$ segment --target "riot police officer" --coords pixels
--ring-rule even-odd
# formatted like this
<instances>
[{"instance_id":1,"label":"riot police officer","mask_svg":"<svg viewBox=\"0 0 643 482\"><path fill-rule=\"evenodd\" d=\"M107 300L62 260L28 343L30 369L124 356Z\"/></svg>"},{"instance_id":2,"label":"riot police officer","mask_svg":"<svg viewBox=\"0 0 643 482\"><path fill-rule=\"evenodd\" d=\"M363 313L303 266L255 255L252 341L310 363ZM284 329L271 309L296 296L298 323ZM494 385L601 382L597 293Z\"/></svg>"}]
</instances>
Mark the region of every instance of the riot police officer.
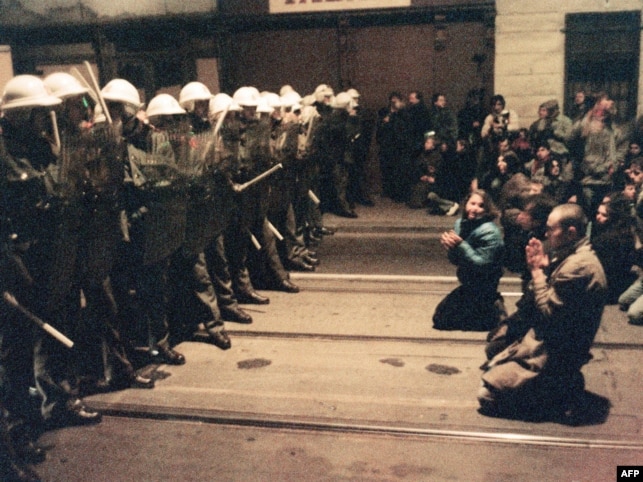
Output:
<instances>
[{"instance_id":1,"label":"riot police officer","mask_svg":"<svg viewBox=\"0 0 643 482\"><path fill-rule=\"evenodd\" d=\"M231 229L234 234L234 222L236 218L237 206L236 200L237 196L233 189L234 184L233 177L238 172L239 124L238 114L241 108L230 96L224 93L215 94L210 104L210 115L216 124L216 146L217 166L213 174L214 185L213 192L217 225L215 237L205 247L206 262L214 287L221 315L224 320L247 324L253 323L252 317L240 307L233 286L233 275L244 279L247 272L243 261L239 259L234 261L235 270L231 266L229 258L241 253L229 252L231 243L226 243L226 235Z\"/></svg>"},{"instance_id":2,"label":"riot police officer","mask_svg":"<svg viewBox=\"0 0 643 482\"><path fill-rule=\"evenodd\" d=\"M75 335L80 357L76 361L78 369L103 365L95 386L99 390L118 389L131 387L142 388L154 388L154 381L150 378L137 374L128 358L118 330L117 306L113 297L110 276L114 254L120 234L120 205L123 180L122 140L111 124L104 122L94 125L93 120L94 101L88 88L84 87L74 76L64 72L56 72L43 79L51 93L62 100L62 108L59 120L61 143L61 168L69 174L75 175L80 184L77 195L80 202L79 217L78 255L71 304L76 310L79 321ZM81 291L84 296L86 308L79 313Z\"/></svg>"},{"instance_id":3,"label":"riot police officer","mask_svg":"<svg viewBox=\"0 0 643 482\"><path fill-rule=\"evenodd\" d=\"M219 225L216 198L215 172L218 162L216 147L217 135L209 119L209 110L210 100L214 97L203 83L191 82L182 87L179 97L179 104L187 111L190 124L190 132L189 151L184 159L179 160L189 178L186 232L184 243L171 258L169 280L171 287L170 317L172 326L185 325L185 334L189 339L206 340L223 350L231 347L231 341L225 329L218 303L216 293L208 270L204 248L214 240ZM205 338L195 329L202 322L206 334Z\"/></svg>"},{"instance_id":4,"label":"riot police officer","mask_svg":"<svg viewBox=\"0 0 643 482\"><path fill-rule=\"evenodd\" d=\"M31 456L39 455L29 442L13 446L13 435L18 427L24 427L26 423L44 422L51 426L100 422L101 414L87 408L72 389L73 382L70 371L71 351L33 324L46 322L64 333L70 328L66 302L73 282L73 265L76 253L77 219L74 215L75 200L64 185L54 151L59 151L60 147L56 118L51 109L62 102L49 93L41 80L32 75L18 75L8 82L2 95L2 140L0 147L1 188L3 195L0 201L0 241L1 251L0 280L3 300L0 306L2 310L0 372L0 445L5 452L1 457L9 459L5 475L23 480L37 480L37 475L17 461L18 450ZM41 402L39 417L30 410L32 403L28 393L34 377Z\"/></svg>"},{"instance_id":5,"label":"riot police officer","mask_svg":"<svg viewBox=\"0 0 643 482\"><path fill-rule=\"evenodd\" d=\"M183 178L177 167L175 150L181 148L175 144L182 136L173 136L181 127L181 121L185 119L185 113L176 100L167 94L161 94L150 101L146 113L149 124L139 119L140 98L134 86L122 79L113 79L101 91L112 119L117 123L127 143L125 208L129 226L128 239L120 245L121 251L113 270L114 289L122 316L129 317L130 338L146 349L149 362L179 365L185 364L185 357L170 346L169 329L167 315L167 277L170 257L184 242L186 214L185 191L181 191Z\"/></svg>"}]
</instances>

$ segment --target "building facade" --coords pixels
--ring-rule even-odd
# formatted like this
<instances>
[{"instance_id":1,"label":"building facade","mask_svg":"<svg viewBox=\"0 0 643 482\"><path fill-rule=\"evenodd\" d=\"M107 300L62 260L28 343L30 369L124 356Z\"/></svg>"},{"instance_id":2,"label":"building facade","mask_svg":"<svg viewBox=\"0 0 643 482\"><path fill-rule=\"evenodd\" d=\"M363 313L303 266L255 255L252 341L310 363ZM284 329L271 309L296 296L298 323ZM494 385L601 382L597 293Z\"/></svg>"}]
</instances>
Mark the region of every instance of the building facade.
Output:
<instances>
[{"instance_id":1,"label":"building facade","mask_svg":"<svg viewBox=\"0 0 643 482\"><path fill-rule=\"evenodd\" d=\"M81 66L86 59L95 66L102 84L115 77L125 77L140 89L145 100L162 91L176 94L182 85L195 79L203 82L213 90L231 93L240 85L253 85L262 90L276 90L288 83L305 96L321 83L329 84L337 91L353 87L361 91L364 105L374 110L383 105L390 90L445 93L454 111L463 106L469 89L483 89L487 98L501 92L526 125L536 119L539 104L554 97L567 107L576 89L605 90L614 98L624 119L641 114L641 0L575 0L566 2L515 0L203 0L188 2L176 0L96 1L0 0L0 39L4 57L10 48L13 72L40 74ZM5 68L0 83L9 77Z\"/></svg>"}]
</instances>

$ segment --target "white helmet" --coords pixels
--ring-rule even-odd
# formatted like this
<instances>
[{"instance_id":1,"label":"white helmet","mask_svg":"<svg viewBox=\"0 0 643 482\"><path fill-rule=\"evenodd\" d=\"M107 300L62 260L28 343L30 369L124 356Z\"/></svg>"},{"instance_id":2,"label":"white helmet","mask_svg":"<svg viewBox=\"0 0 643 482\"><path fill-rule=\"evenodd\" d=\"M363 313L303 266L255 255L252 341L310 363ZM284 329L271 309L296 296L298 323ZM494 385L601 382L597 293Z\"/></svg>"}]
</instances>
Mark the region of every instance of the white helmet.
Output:
<instances>
[{"instance_id":1,"label":"white helmet","mask_svg":"<svg viewBox=\"0 0 643 482\"><path fill-rule=\"evenodd\" d=\"M128 104L132 105L137 109L141 107L140 97L136 88L129 82L123 79L113 79L105 85L101 91L102 97L106 100Z\"/></svg>"},{"instance_id":2,"label":"white helmet","mask_svg":"<svg viewBox=\"0 0 643 482\"><path fill-rule=\"evenodd\" d=\"M271 106L268 99L264 97L260 97L258 100L257 111L259 113L268 113L268 114L272 113L275 109L275 108Z\"/></svg>"},{"instance_id":3,"label":"white helmet","mask_svg":"<svg viewBox=\"0 0 643 482\"><path fill-rule=\"evenodd\" d=\"M335 94L334 93L333 89L329 86L325 84L321 84L316 87L316 88L314 92L315 100L318 102L323 102L324 98L327 97L331 97Z\"/></svg>"},{"instance_id":4,"label":"white helmet","mask_svg":"<svg viewBox=\"0 0 643 482\"><path fill-rule=\"evenodd\" d=\"M300 95L294 91L284 94L281 98L281 105L284 107L290 107L292 111L300 110L302 107L301 102L302 100Z\"/></svg>"},{"instance_id":5,"label":"white helmet","mask_svg":"<svg viewBox=\"0 0 643 482\"><path fill-rule=\"evenodd\" d=\"M43 81L37 77L32 75L19 75L14 77L7 83L3 92L1 107L4 111L17 108L40 107L44 107L56 105L62 102L58 97L51 95Z\"/></svg>"},{"instance_id":6,"label":"white helmet","mask_svg":"<svg viewBox=\"0 0 643 482\"><path fill-rule=\"evenodd\" d=\"M199 82L190 82L181 89L179 96L179 102L180 106L188 110L192 110L194 101L211 99L213 96L207 86Z\"/></svg>"},{"instance_id":7,"label":"white helmet","mask_svg":"<svg viewBox=\"0 0 643 482\"><path fill-rule=\"evenodd\" d=\"M280 96L284 96L286 94L294 91L293 87L290 85L286 84L281 87L279 93Z\"/></svg>"},{"instance_id":8,"label":"white helmet","mask_svg":"<svg viewBox=\"0 0 643 482\"><path fill-rule=\"evenodd\" d=\"M304 96L301 101L302 105L305 106L312 106L316 100L314 95L313 94L309 94L309 95Z\"/></svg>"},{"instance_id":9,"label":"white helmet","mask_svg":"<svg viewBox=\"0 0 643 482\"><path fill-rule=\"evenodd\" d=\"M44 83L51 93L53 95L61 99L85 94L90 91L85 87L72 75L64 72L57 72L49 75L44 79Z\"/></svg>"},{"instance_id":10,"label":"white helmet","mask_svg":"<svg viewBox=\"0 0 643 482\"><path fill-rule=\"evenodd\" d=\"M351 88L346 91L354 100L355 100L359 99L360 95L360 94L356 89L352 88Z\"/></svg>"},{"instance_id":11,"label":"white helmet","mask_svg":"<svg viewBox=\"0 0 643 482\"><path fill-rule=\"evenodd\" d=\"M146 111L146 115L148 118L156 116L181 114L186 114L186 111L181 107L176 99L169 94L163 93L156 96L150 101Z\"/></svg>"},{"instance_id":12,"label":"white helmet","mask_svg":"<svg viewBox=\"0 0 643 482\"><path fill-rule=\"evenodd\" d=\"M267 101L268 105L273 108L276 109L282 107L282 101L279 95L275 93L271 92L262 92L261 97Z\"/></svg>"},{"instance_id":13,"label":"white helmet","mask_svg":"<svg viewBox=\"0 0 643 482\"><path fill-rule=\"evenodd\" d=\"M251 107L254 106L258 106L259 98L260 96L258 91L255 87L245 86L241 87L235 91L232 97L235 102L242 107L247 106Z\"/></svg>"},{"instance_id":14,"label":"white helmet","mask_svg":"<svg viewBox=\"0 0 643 482\"><path fill-rule=\"evenodd\" d=\"M303 106L301 110L301 114L300 119L303 124L306 124L316 117L319 117L319 114L315 108L315 107L314 107L310 105L306 106Z\"/></svg>"},{"instance_id":15,"label":"white helmet","mask_svg":"<svg viewBox=\"0 0 643 482\"><path fill-rule=\"evenodd\" d=\"M227 94L223 93L217 93L210 101L210 112L212 115L216 115L226 110L231 111L239 111L240 109L239 105Z\"/></svg>"},{"instance_id":16,"label":"white helmet","mask_svg":"<svg viewBox=\"0 0 643 482\"><path fill-rule=\"evenodd\" d=\"M346 92L341 92L335 96L332 103L332 107L338 109L347 109L351 107L352 99L350 95Z\"/></svg>"}]
</instances>

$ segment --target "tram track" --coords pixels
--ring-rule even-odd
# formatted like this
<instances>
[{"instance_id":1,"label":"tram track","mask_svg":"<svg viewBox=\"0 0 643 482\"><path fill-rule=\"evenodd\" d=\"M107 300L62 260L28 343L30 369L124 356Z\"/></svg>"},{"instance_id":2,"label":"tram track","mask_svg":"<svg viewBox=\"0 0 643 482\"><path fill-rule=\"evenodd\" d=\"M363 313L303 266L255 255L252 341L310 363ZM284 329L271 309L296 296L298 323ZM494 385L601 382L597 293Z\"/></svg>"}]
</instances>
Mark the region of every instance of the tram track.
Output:
<instances>
[{"instance_id":1,"label":"tram track","mask_svg":"<svg viewBox=\"0 0 643 482\"><path fill-rule=\"evenodd\" d=\"M443 343L469 345L478 345L482 347L486 344L486 340L455 338L457 337L442 337L438 338L416 337L387 336L375 335L356 335L298 332L254 331L237 330L228 328L227 330L230 335L251 338L269 338L292 339L308 339L333 341L396 342L405 342L419 344L434 344ZM597 349L643 350L643 343L603 342L594 342L593 347Z\"/></svg>"},{"instance_id":2,"label":"tram track","mask_svg":"<svg viewBox=\"0 0 643 482\"><path fill-rule=\"evenodd\" d=\"M105 409L103 413L109 416L161 420L179 422L195 422L207 424L303 432L330 433L421 439L471 443L488 443L521 446L531 446L561 448L580 448L596 450L610 450L643 451L643 441L635 440L614 440L596 437L539 435L514 431L468 430L446 429L397 425L366 424L343 422L332 422L271 418L258 414L254 416L225 413L205 413L201 410L197 411L159 408L153 412L147 411L137 411L135 407L114 407Z\"/></svg>"},{"instance_id":3,"label":"tram track","mask_svg":"<svg viewBox=\"0 0 643 482\"><path fill-rule=\"evenodd\" d=\"M350 420L339 418L321 418L297 411L288 414L266 411L250 410L246 412L218 407L199 407L159 404L142 407L137 404L130 404L124 400L95 405L106 415L115 417L149 419L162 421L199 423L232 427L265 429L271 431L291 431L299 433L340 434L362 437L391 437L406 441L425 441L433 443L460 443L472 445L492 445L499 450L504 446L521 447L582 449L596 453L643 453L643 439L639 438L637 433L626 435L589 427L576 429L570 426L555 424L540 428L533 434L534 424L515 425L504 420L495 425L489 425L489 419L481 424L474 419L477 406L475 399L463 401L460 405L442 405L438 400L426 404L421 400L415 401L447 415L452 422L446 426L438 422L427 422L421 425L411 422L387 422L383 419L363 420ZM435 339L381 336L347 335L333 335L309 333L280 333L268 331L240 331L230 331L234 336L249 339L314 340L365 343L388 342L422 344L459 344L484 347L484 340L448 338ZM200 392L198 387L190 388L177 387L167 390L167 396L174 396L181 391L185 397L189 391L194 391L194 395L206 398L213 394L242 399L255 390L250 388L238 392L227 387L214 388ZM266 392L253 395L260 397L270 395L277 404L284 403L292 397L315 401L322 404L334 402L323 395L290 393L276 394ZM413 399L399 401L400 406L416 407ZM632 347L601 344L603 348L611 349ZM338 394L335 403L346 402ZM636 349L641 349L637 344L631 346ZM464 415L463 422L458 418ZM362 397L362 402L368 397ZM379 409L374 405L373 410Z\"/></svg>"},{"instance_id":4,"label":"tram track","mask_svg":"<svg viewBox=\"0 0 643 482\"><path fill-rule=\"evenodd\" d=\"M225 323L235 347L243 349L213 359L199 357L200 345L190 345L186 353L189 363L209 363L203 369L227 370L226 375L185 377L179 382L178 375L187 368L161 367L161 376L176 375L165 384L161 378L154 392L98 398L91 404L108 416L238 428L262 429L275 433L344 435L373 441L391 439L397 442L466 445L495 453L510 449L579 450L588 457L614 459L626 454L631 458L643 452L643 439L636 428L640 425L631 404L615 406L606 425L574 427L556 423L533 424L483 417L477 413L474 376L478 365L474 352L484 351L485 333L433 332L426 336L416 336L432 331L428 327L405 331L406 337L369 320L372 312L386 319L387 311L351 310L355 303L381 303L366 298L369 292L380 298L403 293L411 296L440 298L458 282L454 276L411 276L294 274L293 279L311 297L300 301L306 304L326 293L349 296L346 313L324 302L296 311L300 320L311 309L315 314L304 324L287 314L289 305L301 299L288 295L275 295L270 308L248 306L256 322L248 326ZM437 389L397 391L394 387L398 382L409 388L409 381L451 388L444 376L427 371L432 362L442 368L459 367L462 373L459 386L474 387L463 395L444 395ZM636 338L609 339L594 344L594 349L607 351L632 350L640 353L643 344L635 342ZM507 278L500 283L504 297L519 297L519 279ZM254 376L252 370L239 370L240 363L269 361L271 369ZM610 397L618 403L615 382L622 380L609 371ZM353 348L362 345L365 355L360 357ZM354 363L342 360L344 356L356 356ZM323 356L320 362L309 362L309 357ZM467 360L459 364L456 360L461 351L467 352L458 360ZM334 326L341 326L343 333L332 332ZM391 324L405 322L404 318L395 318ZM379 380L382 373L388 378L384 384ZM380 371L379 366L387 366L388 373ZM390 352L386 344L397 344ZM328 319L332 327L323 324ZM606 395L606 390L595 391Z\"/></svg>"}]
</instances>

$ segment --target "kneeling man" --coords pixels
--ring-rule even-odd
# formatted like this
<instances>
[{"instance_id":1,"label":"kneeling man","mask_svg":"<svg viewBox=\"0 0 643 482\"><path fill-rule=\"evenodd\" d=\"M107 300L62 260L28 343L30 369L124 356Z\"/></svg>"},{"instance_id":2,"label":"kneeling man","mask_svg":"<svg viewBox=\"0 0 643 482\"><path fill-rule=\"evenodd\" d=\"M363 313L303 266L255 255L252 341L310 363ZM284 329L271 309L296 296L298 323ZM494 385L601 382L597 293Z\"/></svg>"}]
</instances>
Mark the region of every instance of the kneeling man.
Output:
<instances>
[{"instance_id":1,"label":"kneeling man","mask_svg":"<svg viewBox=\"0 0 643 482\"><path fill-rule=\"evenodd\" d=\"M563 204L554 208L548 218L546 226L546 250L540 240L531 239L526 249L527 264L533 278L529 286L534 313L529 331L520 339L495 356L483 366L482 387L478 394L482 412L517 418L533 415L569 415L577 408L584 390L584 379L580 369L591 359L590 349L601 321L606 298L606 278L600 262L592 249L586 234L587 220L581 207L575 204Z\"/></svg>"}]
</instances>

